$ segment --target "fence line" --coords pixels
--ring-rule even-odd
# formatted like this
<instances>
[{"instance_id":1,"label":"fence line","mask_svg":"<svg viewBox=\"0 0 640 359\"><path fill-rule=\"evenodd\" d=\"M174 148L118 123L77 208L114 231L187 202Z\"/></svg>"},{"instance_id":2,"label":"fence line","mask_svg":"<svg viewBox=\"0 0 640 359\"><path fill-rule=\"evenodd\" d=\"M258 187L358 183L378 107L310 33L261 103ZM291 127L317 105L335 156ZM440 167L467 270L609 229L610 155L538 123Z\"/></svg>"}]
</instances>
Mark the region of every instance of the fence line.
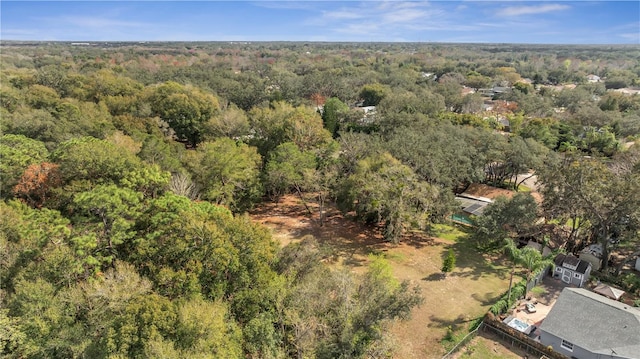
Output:
<instances>
[{"instance_id":1,"label":"fence line","mask_svg":"<svg viewBox=\"0 0 640 359\"><path fill-rule=\"evenodd\" d=\"M465 345L472 339L477 335L479 329L483 326L484 322L481 322L479 326L475 329L469 333L459 342L446 354L444 355L442 359L446 359L451 355L456 353L461 347Z\"/></svg>"},{"instance_id":2,"label":"fence line","mask_svg":"<svg viewBox=\"0 0 640 359\"><path fill-rule=\"evenodd\" d=\"M494 333L499 335L503 340L506 337L511 340L511 346L513 346L515 341L519 347L523 349L528 353L532 354L539 358L548 358L547 354L541 351L530 344L514 336L498 327L483 322L483 330L490 329Z\"/></svg>"}]
</instances>

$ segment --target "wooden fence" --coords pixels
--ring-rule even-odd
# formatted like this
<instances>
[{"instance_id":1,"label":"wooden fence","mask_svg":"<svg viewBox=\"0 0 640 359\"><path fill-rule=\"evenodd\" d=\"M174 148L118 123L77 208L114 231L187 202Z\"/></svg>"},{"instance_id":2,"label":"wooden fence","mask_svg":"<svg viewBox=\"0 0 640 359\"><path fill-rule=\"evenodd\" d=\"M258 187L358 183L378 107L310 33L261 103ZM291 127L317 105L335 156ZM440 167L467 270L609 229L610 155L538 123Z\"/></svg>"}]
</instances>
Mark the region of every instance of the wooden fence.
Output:
<instances>
[{"instance_id":1,"label":"wooden fence","mask_svg":"<svg viewBox=\"0 0 640 359\"><path fill-rule=\"evenodd\" d=\"M497 335L505 341L509 343L512 347L517 346L522 349L527 353L532 355L533 358L564 359L570 359L564 355L559 353L522 333L515 330L503 323L497 318L496 318L488 314L482 324L483 331L489 331Z\"/></svg>"}]
</instances>

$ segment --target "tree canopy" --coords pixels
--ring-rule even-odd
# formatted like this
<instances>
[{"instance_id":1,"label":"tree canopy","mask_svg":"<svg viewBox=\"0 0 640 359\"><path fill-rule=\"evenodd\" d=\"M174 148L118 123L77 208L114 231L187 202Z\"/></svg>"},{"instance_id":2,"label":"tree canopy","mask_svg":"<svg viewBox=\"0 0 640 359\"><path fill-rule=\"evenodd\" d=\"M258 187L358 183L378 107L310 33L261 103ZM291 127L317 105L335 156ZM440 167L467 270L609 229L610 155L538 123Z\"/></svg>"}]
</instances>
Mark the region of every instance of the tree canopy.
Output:
<instances>
[{"instance_id":1,"label":"tree canopy","mask_svg":"<svg viewBox=\"0 0 640 359\"><path fill-rule=\"evenodd\" d=\"M325 213L336 204L345 216L379 228L388 242L397 243L410 231L425 230L459 211L453 197L478 182L514 193L488 205L471 230L480 248L503 248L504 240L545 239L571 253L595 242L625 258L616 263L619 271L639 249L640 205L637 194L640 190L640 97L624 87L640 85L636 47L464 44L366 43L103 43L96 47L54 42L43 44L3 41L0 81L0 355L9 358L192 358L380 358L393 356L387 344L388 325L392 320L406 318L423 296L408 283L396 280L386 259L372 255L357 273L330 267L321 244L309 237L281 248L268 230L245 214L256 205L292 193L322 225ZM528 249L510 254L529 280L546 259ZM539 197L530 196L522 183L536 174ZM452 270L456 252L450 253L442 270ZM589 83L593 73L605 81Z\"/></svg>"}]
</instances>

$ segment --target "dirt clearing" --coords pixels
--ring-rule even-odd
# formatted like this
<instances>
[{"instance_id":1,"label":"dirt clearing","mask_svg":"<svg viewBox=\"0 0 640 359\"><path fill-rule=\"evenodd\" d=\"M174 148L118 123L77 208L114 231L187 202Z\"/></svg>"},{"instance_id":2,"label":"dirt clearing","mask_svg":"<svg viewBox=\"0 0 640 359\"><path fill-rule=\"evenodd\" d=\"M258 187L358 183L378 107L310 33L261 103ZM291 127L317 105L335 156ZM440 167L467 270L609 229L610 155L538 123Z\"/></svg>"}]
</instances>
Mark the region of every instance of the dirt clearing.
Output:
<instances>
[{"instance_id":1,"label":"dirt clearing","mask_svg":"<svg viewBox=\"0 0 640 359\"><path fill-rule=\"evenodd\" d=\"M364 270L368 260L367 256L372 253L384 255L390 262L396 277L421 287L425 301L422 306L414 309L410 320L396 323L391 328L398 344L397 358L440 358L445 352L440 342L450 327L453 331L464 329L470 321L483 315L488 309L508 287L508 272L507 268L478 252L466 238L464 230L447 226L436 226L430 235L421 232L408 234L398 246L385 242L379 228L363 225L345 217L333 208L328 209L323 227L318 222L318 213L309 214L299 199L293 196L286 196L277 203L268 203L255 210L251 215L254 220L272 229L274 238L284 246L307 235L312 235L332 250L332 265L349 267L357 273ZM450 247L457 256L456 268L444 278L441 273L442 259Z\"/></svg>"}]
</instances>

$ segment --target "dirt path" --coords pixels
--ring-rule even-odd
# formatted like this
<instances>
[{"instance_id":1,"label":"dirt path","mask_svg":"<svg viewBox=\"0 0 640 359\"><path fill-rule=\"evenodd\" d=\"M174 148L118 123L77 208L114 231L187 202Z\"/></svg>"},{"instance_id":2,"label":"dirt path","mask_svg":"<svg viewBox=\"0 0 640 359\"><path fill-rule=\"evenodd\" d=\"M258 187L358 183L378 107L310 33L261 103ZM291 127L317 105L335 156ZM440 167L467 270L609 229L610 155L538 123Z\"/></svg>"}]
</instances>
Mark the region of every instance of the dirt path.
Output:
<instances>
[{"instance_id":1,"label":"dirt path","mask_svg":"<svg viewBox=\"0 0 640 359\"><path fill-rule=\"evenodd\" d=\"M398 246L384 241L379 229L363 225L345 217L334 209L328 210L324 226L319 226L317 212L311 217L295 196L285 196L279 203L265 204L251 214L254 220L272 229L274 237L284 246L307 235L313 235L322 243L330 247L333 253L332 264L338 266L348 266L355 272L365 271L369 253L383 254L391 262L395 276L401 280L406 280L421 287L425 302L422 306L414 309L411 318L407 321L394 323L390 329L398 344L397 359L439 358L445 353L440 341L449 328L461 329L470 321L484 314L488 308L508 286L507 270L499 264L492 263L480 254L468 243L426 235L422 233L406 236ZM458 258L455 271L443 278L440 271L443 255L452 247Z\"/></svg>"}]
</instances>

